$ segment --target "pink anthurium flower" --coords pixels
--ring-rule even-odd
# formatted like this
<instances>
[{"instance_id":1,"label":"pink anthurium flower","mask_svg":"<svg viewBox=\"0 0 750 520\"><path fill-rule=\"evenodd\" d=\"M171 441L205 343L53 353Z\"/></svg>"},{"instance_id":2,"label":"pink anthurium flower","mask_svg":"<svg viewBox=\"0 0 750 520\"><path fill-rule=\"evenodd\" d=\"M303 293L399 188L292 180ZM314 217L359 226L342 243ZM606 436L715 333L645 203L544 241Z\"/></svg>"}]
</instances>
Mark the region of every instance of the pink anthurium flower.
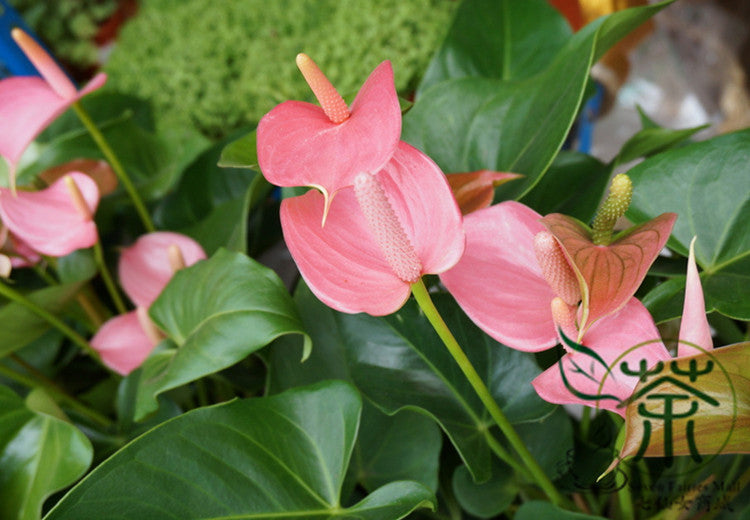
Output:
<instances>
[{"instance_id":1,"label":"pink anthurium flower","mask_svg":"<svg viewBox=\"0 0 750 520\"><path fill-rule=\"evenodd\" d=\"M15 189L15 169L25 149L46 126L82 97L103 86L106 80L106 75L102 73L95 77L79 92L65 74L43 48L27 34L20 29L16 28L11 31L14 39L43 77L14 77L0 80L0 118L3 130L0 139L0 154L9 164L11 189Z\"/></svg>"},{"instance_id":2,"label":"pink anthurium flower","mask_svg":"<svg viewBox=\"0 0 750 520\"><path fill-rule=\"evenodd\" d=\"M15 194L9 189L0 187L0 218L9 230L31 248L41 254L57 257L66 255L78 249L90 247L97 242L98 236L95 223L92 218L99 201L99 194L96 184L91 178L80 172L72 172L59 179L47 188L36 192L19 191Z\"/></svg>"},{"instance_id":3,"label":"pink anthurium flower","mask_svg":"<svg viewBox=\"0 0 750 520\"><path fill-rule=\"evenodd\" d=\"M9 258L12 268L28 267L36 264L41 258L38 252L34 251L30 246L14 235L0 221L0 252Z\"/></svg>"},{"instance_id":4,"label":"pink anthurium flower","mask_svg":"<svg viewBox=\"0 0 750 520\"><path fill-rule=\"evenodd\" d=\"M624 417L626 410L624 405L633 392L643 373L661 361L668 361L672 359L668 351L659 338L659 333L649 313L637 299L631 298L621 310L594 323L586 333L580 345L565 340L567 352L558 363L549 368L532 382L538 394L547 401L560 404L584 404L614 411ZM695 263L693 242L690 247L685 296L677 357L688 357L713 348L709 325L706 317L702 291Z\"/></svg>"},{"instance_id":5,"label":"pink anthurium flower","mask_svg":"<svg viewBox=\"0 0 750 520\"><path fill-rule=\"evenodd\" d=\"M360 172L354 179L354 186L341 189L323 227L322 221L326 200L320 192L312 190L304 195L284 200L281 207L281 220L285 241L305 280L319 299L334 309L348 313L364 312L374 315L385 315L397 311L409 296L412 284L418 281L423 274L443 272L453 266L463 254L464 242L460 212L444 175L430 158L402 141L388 164L377 172Z\"/></svg>"},{"instance_id":6,"label":"pink anthurium flower","mask_svg":"<svg viewBox=\"0 0 750 520\"><path fill-rule=\"evenodd\" d=\"M259 167L269 182L281 186L309 186L318 189L323 194L327 210L334 195L343 188L353 184L355 176L361 172L377 172L388 162L398 145L401 129L401 111L394 85L392 68L389 61L382 62L372 73L349 108L328 80L309 57L301 53L297 58L297 63L321 106L297 101L287 101L277 106L262 118L257 127L257 146Z\"/></svg>"},{"instance_id":7,"label":"pink anthurium flower","mask_svg":"<svg viewBox=\"0 0 750 520\"><path fill-rule=\"evenodd\" d=\"M148 316L148 308L158 296L176 271L207 257L199 244L189 237L173 232L154 232L142 236L131 246L123 250L119 264L120 281L127 295L136 305L136 310L108 320L91 340L91 345L101 356L104 363L118 373L126 375L139 366L163 337Z\"/></svg>"}]
</instances>

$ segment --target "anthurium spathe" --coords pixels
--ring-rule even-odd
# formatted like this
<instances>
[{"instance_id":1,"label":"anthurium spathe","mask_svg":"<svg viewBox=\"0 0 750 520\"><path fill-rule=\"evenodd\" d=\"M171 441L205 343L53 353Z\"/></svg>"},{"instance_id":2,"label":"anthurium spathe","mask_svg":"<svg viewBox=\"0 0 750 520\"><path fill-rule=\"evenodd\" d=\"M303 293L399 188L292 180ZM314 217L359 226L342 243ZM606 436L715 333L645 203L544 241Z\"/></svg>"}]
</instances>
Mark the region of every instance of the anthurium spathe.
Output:
<instances>
[{"instance_id":1,"label":"anthurium spathe","mask_svg":"<svg viewBox=\"0 0 750 520\"><path fill-rule=\"evenodd\" d=\"M85 174L78 172L72 172L57 180L47 188L36 192L19 191L14 194L11 189L0 188L0 218L5 226L17 237L34 250L42 254L57 257L66 255L76 250L93 246L98 240L97 229L92 217L98 205L99 193L95 182Z\"/></svg>"},{"instance_id":2,"label":"anthurium spathe","mask_svg":"<svg viewBox=\"0 0 750 520\"><path fill-rule=\"evenodd\" d=\"M665 245L677 216L673 213L665 213L647 222L624 231L613 237L613 229L617 220L624 214L630 202L632 186L628 177L622 173L613 179L609 195L595 217L592 228L571 217L560 214L550 214L540 221L559 242L579 281L582 299L581 312L578 319L581 334L597 320L622 308L634 294L642 282L649 268Z\"/></svg>"},{"instance_id":3,"label":"anthurium spathe","mask_svg":"<svg viewBox=\"0 0 750 520\"><path fill-rule=\"evenodd\" d=\"M374 315L385 315L397 311L409 296L412 284L418 281L423 274L443 272L456 264L464 249L464 236L461 225L461 214L444 176L436 164L419 150L401 141L391 160L379 172L359 172L352 186L340 190L323 227L321 220L325 207L324 195L314 189L304 195L284 200L281 207L281 220L285 241L307 283L320 300L335 309L348 313L365 312Z\"/></svg>"},{"instance_id":4,"label":"anthurium spathe","mask_svg":"<svg viewBox=\"0 0 750 520\"><path fill-rule=\"evenodd\" d=\"M106 80L106 75L102 73L94 77L82 90L78 91L71 81L42 47L27 34L18 28L12 30L13 38L43 77L11 77L0 81L0 120L3 126L3 130L0 136L0 154L9 164L11 188L15 187L15 169L25 149L46 126L82 97L103 86Z\"/></svg>"},{"instance_id":5,"label":"anthurium spathe","mask_svg":"<svg viewBox=\"0 0 750 520\"><path fill-rule=\"evenodd\" d=\"M262 118L257 127L257 148L259 165L264 175L271 183L281 186L311 186L321 190L327 203L341 188L353 185L354 177L361 172L377 172L386 164L396 149L401 134L401 111L393 80L393 72L390 62L384 61L373 71L349 108L312 59L301 53L297 58L297 63L321 106L297 101L287 101L277 106Z\"/></svg>"},{"instance_id":6,"label":"anthurium spathe","mask_svg":"<svg viewBox=\"0 0 750 520\"><path fill-rule=\"evenodd\" d=\"M626 413L625 405L642 377L660 361L665 362L673 359L662 342L654 321L643 305L636 298L631 298L619 311L595 322L588 330L579 345L566 341L567 352L558 363L549 368L532 382L539 395L547 401L560 404L576 403L612 410L624 417ZM713 348L708 322L706 318L701 286L694 260L694 241L690 248L686 292L679 341L678 358L695 355Z\"/></svg>"},{"instance_id":7,"label":"anthurium spathe","mask_svg":"<svg viewBox=\"0 0 750 520\"><path fill-rule=\"evenodd\" d=\"M118 266L119 275L121 284L126 293L137 306L136 310L115 317L107 321L91 340L91 345L101 356L103 362L118 373L126 375L141 364L161 339L161 334L148 316L148 308L158 296L177 270L188 266L207 257L199 244L187 236L172 232L154 232L142 236L131 246L123 250Z\"/></svg>"},{"instance_id":8,"label":"anthurium spathe","mask_svg":"<svg viewBox=\"0 0 750 520\"><path fill-rule=\"evenodd\" d=\"M165 231L148 233L142 236L133 244L122 251L118 267L118 273L121 284L126 293L136 306L150 306L166 285L176 270L193 264L198 261L206 258L205 253L200 245L192 239L182 234Z\"/></svg>"}]
</instances>

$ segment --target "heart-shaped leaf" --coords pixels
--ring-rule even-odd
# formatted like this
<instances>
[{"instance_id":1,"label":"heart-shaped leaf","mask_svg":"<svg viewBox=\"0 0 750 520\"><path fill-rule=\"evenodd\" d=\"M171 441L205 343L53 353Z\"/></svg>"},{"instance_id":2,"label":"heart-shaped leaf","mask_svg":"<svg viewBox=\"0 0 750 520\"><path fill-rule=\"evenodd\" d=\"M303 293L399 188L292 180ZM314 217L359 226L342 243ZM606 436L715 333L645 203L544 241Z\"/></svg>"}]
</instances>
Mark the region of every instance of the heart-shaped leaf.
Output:
<instances>
[{"instance_id":1,"label":"heart-shaped leaf","mask_svg":"<svg viewBox=\"0 0 750 520\"><path fill-rule=\"evenodd\" d=\"M3 325L0 329L0 358L15 351L43 335L50 328L49 323L30 310L18 303L8 303L0 309L0 321ZM26 295L27 298L40 307L54 315L58 315L63 312L80 290L82 283L72 283L45 288Z\"/></svg>"},{"instance_id":2,"label":"heart-shaped leaf","mask_svg":"<svg viewBox=\"0 0 750 520\"><path fill-rule=\"evenodd\" d=\"M607 246L597 245L592 242L590 230L576 219L560 214L554 214L543 217L540 221L559 241L566 256L578 277L583 297L584 312L582 329L586 328L598 319L613 313L622 308L637 290L653 262L666 243L677 215L671 213L665 213L645 223L625 231L619 235Z\"/></svg>"},{"instance_id":3,"label":"heart-shaped leaf","mask_svg":"<svg viewBox=\"0 0 750 520\"><path fill-rule=\"evenodd\" d=\"M105 520L126 517L144 519L178 518L185 520L253 519L258 520L302 518L313 520L358 518L364 520L398 520L419 507L434 507L434 497L426 487L411 481L393 482L377 490L358 503L348 507L342 505L341 489L358 430L361 400L355 390L345 383L330 381L313 387L293 390L277 396L236 401L190 412L155 428L120 451L101 465L65 496L44 519L51 520L94 518Z\"/></svg>"},{"instance_id":4,"label":"heart-shaped leaf","mask_svg":"<svg viewBox=\"0 0 750 520\"><path fill-rule=\"evenodd\" d=\"M40 517L43 502L50 494L71 484L84 473L92 461L93 451L91 444L84 434L73 425L50 415L34 412L9 388L0 385L0 473L0 517L9 520L36 520Z\"/></svg>"},{"instance_id":5,"label":"heart-shaped leaf","mask_svg":"<svg viewBox=\"0 0 750 520\"><path fill-rule=\"evenodd\" d=\"M304 331L291 298L279 278L274 272L242 254L221 250L211 258L177 272L150 309L150 315L154 322L170 338L142 364L135 417L139 419L156 408L155 396L164 391L181 385L230 366L266 345L277 337L287 334L301 334L303 338L303 358L308 355L311 347L310 340Z\"/></svg>"},{"instance_id":6,"label":"heart-shaped leaf","mask_svg":"<svg viewBox=\"0 0 750 520\"><path fill-rule=\"evenodd\" d=\"M463 509L471 514L480 518L490 518L495 517L507 509L518 493L518 485L514 478L514 474L511 468L498 461L493 461L492 468L492 477L484 483L474 483L469 470L463 465L456 468L451 479L452 488L457 500Z\"/></svg>"},{"instance_id":7,"label":"heart-shaped leaf","mask_svg":"<svg viewBox=\"0 0 750 520\"><path fill-rule=\"evenodd\" d=\"M316 346L311 358L301 365L293 354L295 348L282 341L275 343L271 350L270 367L271 388L277 389L288 388L333 377L352 381L367 398L388 414L392 414L404 408L418 409L434 418L448 435L477 482L489 479L491 454L488 442L493 434L493 421L455 362L414 301L409 301L400 311L386 318L378 318L363 314L350 315L336 312L319 302L305 286L301 286L294 295L304 323ZM435 302L441 314L510 421L514 423L537 421L554 411L554 406L541 400L529 382L540 373L532 355L510 349L492 340L472 323L448 295L435 295Z\"/></svg>"},{"instance_id":8,"label":"heart-shaped leaf","mask_svg":"<svg viewBox=\"0 0 750 520\"><path fill-rule=\"evenodd\" d=\"M633 456L658 457L688 455L698 462L721 453L750 453L750 342L745 342L682 358L660 365L661 370L650 371L647 379L637 384L626 412L626 436L619 458L611 464L610 469L625 457Z\"/></svg>"},{"instance_id":9,"label":"heart-shaped leaf","mask_svg":"<svg viewBox=\"0 0 750 520\"><path fill-rule=\"evenodd\" d=\"M530 190L540 179L561 147L578 112L584 93L590 67L604 52L626 34L670 2L663 2L655 5L623 10L593 22L574 35L546 68L534 76L518 81L509 82L493 78L467 77L440 82L426 91L404 117L402 138L428 154L446 172L464 172L484 169L522 173L524 178L501 186L496 193L503 199L518 198Z\"/></svg>"},{"instance_id":10,"label":"heart-shaped leaf","mask_svg":"<svg viewBox=\"0 0 750 520\"><path fill-rule=\"evenodd\" d=\"M448 34L433 58L418 89L418 96L433 85L442 81L468 76L506 79L522 79L533 75L545 67L570 37L571 29L563 17L545 0L526 0L522 2L511 0L467 0L459 6Z\"/></svg>"},{"instance_id":11,"label":"heart-shaped leaf","mask_svg":"<svg viewBox=\"0 0 750 520\"><path fill-rule=\"evenodd\" d=\"M701 279L708 313L715 310L734 319L750 320L750 251L750 183L750 130L744 130L666 152L648 159L628 172L634 186L633 199L627 217L636 222L643 222L666 210L679 214L668 246L686 257L691 239L696 236L695 254L697 264L702 268ZM657 294L647 296L648 307L658 321L676 317L681 313L684 283L675 282L670 288L656 287Z\"/></svg>"}]
</instances>

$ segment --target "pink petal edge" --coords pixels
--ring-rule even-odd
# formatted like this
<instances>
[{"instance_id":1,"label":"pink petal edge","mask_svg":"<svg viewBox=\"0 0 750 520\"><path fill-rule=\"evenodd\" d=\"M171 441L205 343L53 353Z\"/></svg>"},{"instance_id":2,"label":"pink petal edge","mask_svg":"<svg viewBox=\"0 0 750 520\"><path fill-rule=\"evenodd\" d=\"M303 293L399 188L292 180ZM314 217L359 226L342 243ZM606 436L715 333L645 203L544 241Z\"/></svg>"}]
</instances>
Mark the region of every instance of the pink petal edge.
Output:
<instances>
[{"instance_id":1,"label":"pink petal edge","mask_svg":"<svg viewBox=\"0 0 750 520\"><path fill-rule=\"evenodd\" d=\"M691 345L707 350L713 349L713 341L705 310L704 296L698 271L696 266L694 249L696 238L695 236L690 243L686 282L684 305L680 327L677 353L678 357L695 355L703 352Z\"/></svg>"},{"instance_id":2,"label":"pink petal edge","mask_svg":"<svg viewBox=\"0 0 750 520\"><path fill-rule=\"evenodd\" d=\"M99 330L92 339L90 344L100 355L104 364L121 375L126 375L141 365L153 349L155 345L143 330L138 320L136 310L125 314L117 316L107 321Z\"/></svg>"}]
</instances>

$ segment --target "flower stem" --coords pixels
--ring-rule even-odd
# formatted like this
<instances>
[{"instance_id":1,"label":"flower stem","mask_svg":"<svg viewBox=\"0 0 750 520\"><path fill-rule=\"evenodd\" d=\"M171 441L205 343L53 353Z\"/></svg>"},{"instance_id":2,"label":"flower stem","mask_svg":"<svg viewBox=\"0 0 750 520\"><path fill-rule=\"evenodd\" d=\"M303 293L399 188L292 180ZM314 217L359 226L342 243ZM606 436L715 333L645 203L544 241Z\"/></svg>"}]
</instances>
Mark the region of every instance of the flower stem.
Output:
<instances>
[{"instance_id":1,"label":"flower stem","mask_svg":"<svg viewBox=\"0 0 750 520\"><path fill-rule=\"evenodd\" d=\"M151 232L155 231L155 227L147 210L144 203L124 168L104 136L79 102L75 102L72 106L78 116L95 142L102 152L116 174L131 199L142 222L147 231Z\"/></svg>"},{"instance_id":2,"label":"flower stem","mask_svg":"<svg viewBox=\"0 0 750 520\"><path fill-rule=\"evenodd\" d=\"M557 505L563 505L566 501L535 460L513 427L497 404L479 375L443 320L431 299L421 278L410 286L417 302L460 368L493 419L520 457L533 478L553 503Z\"/></svg>"},{"instance_id":3,"label":"flower stem","mask_svg":"<svg viewBox=\"0 0 750 520\"><path fill-rule=\"evenodd\" d=\"M58 385L36 369L17 356L11 354L10 358L15 362L35 376L33 377L18 373L0 362L0 374L29 388L33 388L41 386L57 397L60 402L64 403L71 409L76 411L82 415L87 417L93 421L106 428L112 426L113 421L97 411L90 408L69 394Z\"/></svg>"},{"instance_id":4,"label":"flower stem","mask_svg":"<svg viewBox=\"0 0 750 520\"><path fill-rule=\"evenodd\" d=\"M94 257L99 270L108 292L117 310L121 314L125 314L127 309L122 299L110 273L105 261L102 247L100 241L97 241L93 247Z\"/></svg>"},{"instance_id":5,"label":"flower stem","mask_svg":"<svg viewBox=\"0 0 750 520\"><path fill-rule=\"evenodd\" d=\"M10 300L16 302L29 310L57 329L77 345L97 360L100 360L99 354L91 347L85 338L84 338L64 322L25 296L4 283L0 283L0 295L4 296Z\"/></svg>"}]
</instances>

